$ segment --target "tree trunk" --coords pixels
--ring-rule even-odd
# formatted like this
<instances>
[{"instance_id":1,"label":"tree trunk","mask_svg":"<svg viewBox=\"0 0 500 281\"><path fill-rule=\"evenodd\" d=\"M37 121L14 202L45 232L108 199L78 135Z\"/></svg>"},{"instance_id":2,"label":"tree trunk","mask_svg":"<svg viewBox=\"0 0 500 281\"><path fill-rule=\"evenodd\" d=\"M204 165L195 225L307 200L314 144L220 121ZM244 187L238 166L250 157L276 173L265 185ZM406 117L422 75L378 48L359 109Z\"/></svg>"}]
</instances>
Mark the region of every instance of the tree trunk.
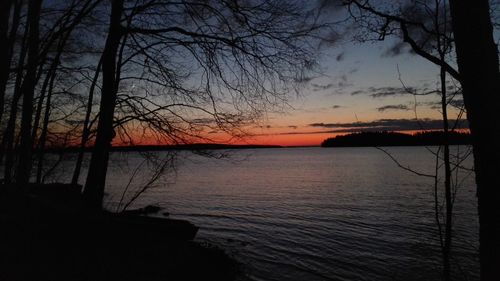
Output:
<instances>
[{"instance_id":1,"label":"tree trunk","mask_svg":"<svg viewBox=\"0 0 500 281\"><path fill-rule=\"evenodd\" d=\"M9 75L9 71L11 59L9 53L9 33L8 33L12 1L13 0L4 0L0 2L0 42L2 42L0 45L0 120L2 120L4 110L5 96L5 90Z\"/></svg>"},{"instance_id":2,"label":"tree trunk","mask_svg":"<svg viewBox=\"0 0 500 281\"><path fill-rule=\"evenodd\" d=\"M44 157L44 151L47 137L48 127L50 116L51 99L53 91L54 83L56 76L56 72L55 69L51 76L48 90L45 110L42 128L39 141L37 148L37 164L36 183L42 183L42 177Z\"/></svg>"},{"instance_id":3,"label":"tree trunk","mask_svg":"<svg viewBox=\"0 0 500 281\"><path fill-rule=\"evenodd\" d=\"M102 56L99 62L89 90L89 94L87 104L86 113L83 125L81 142L80 146L71 183L74 184L78 184L84 154L86 145L87 144L90 132L90 125L89 127L90 120L90 116L92 112L92 107L95 88L97 84L102 64Z\"/></svg>"},{"instance_id":4,"label":"tree trunk","mask_svg":"<svg viewBox=\"0 0 500 281\"><path fill-rule=\"evenodd\" d=\"M113 123L114 111L116 100L118 84L116 80L116 59L122 33L121 19L123 8L124 0L113 0L112 4L109 30L108 35L103 53L103 61L102 63L103 77L100 106L100 110L95 143L92 153L86 182L83 196L89 209L95 211L100 211L102 206L109 154L110 147L115 134L113 128Z\"/></svg>"},{"instance_id":5,"label":"tree trunk","mask_svg":"<svg viewBox=\"0 0 500 281\"><path fill-rule=\"evenodd\" d=\"M441 93L441 102L443 122L443 145L444 147L443 156L445 172L445 223L445 227L443 251L443 276L445 281L451 281L451 272L450 259L452 243L452 211L453 213L452 204L451 177L450 155L449 146L449 128L447 108L446 81L446 71L443 66L440 69ZM444 61L444 51L441 56L441 60Z\"/></svg>"},{"instance_id":6,"label":"tree trunk","mask_svg":"<svg viewBox=\"0 0 500 281\"><path fill-rule=\"evenodd\" d=\"M43 82L40 90L40 94L38 96L38 100L34 117L34 119L32 127L32 143L35 144L37 139L38 129L41 116L41 114L48 86L52 76L55 75L55 68L58 66L54 66L55 62L55 59L47 73Z\"/></svg>"},{"instance_id":7,"label":"tree trunk","mask_svg":"<svg viewBox=\"0 0 500 281\"><path fill-rule=\"evenodd\" d=\"M500 280L500 147L500 124L498 107L500 106L500 80L498 50L493 38L493 31L489 11L489 0L478 0L473 3L461 0L450 0L450 5L456 50L457 62L460 73L466 110L472 137L477 188L478 206L480 229L480 264L481 280L486 281Z\"/></svg>"},{"instance_id":8,"label":"tree trunk","mask_svg":"<svg viewBox=\"0 0 500 281\"><path fill-rule=\"evenodd\" d=\"M21 48L17 64L18 68L16 72L16 79L14 87L14 91L10 108L9 117L6 128L2 137L2 141L0 155L0 162L2 162L5 155L4 175L4 179L5 183L10 183L12 178L12 173L14 162L14 143L15 127L17 116L18 104L22 94L21 87L23 80L23 70L27 49L26 38L27 40L28 29L26 25L23 35L23 37L20 48Z\"/></svg>"},{"instance_id":9,"label":"tree trunk","mask_svg":"<svg viewBox=\"0 0 500 281\"><path fill-rule=\"evenodd\" d=\"M42 1L43 0L34 0L29 2L28 15L29 30L28 45L28 62L26 75L24 80L22 93L23 95L22 114L20 134L19 162L16 172L16 183L22 185L29 182L32 161L31 157L32 151L31 130L31 126L33 110L33 102L36 83L36 71L38 63L39 41L39 19Z\"/></svg>"}]
</instances>

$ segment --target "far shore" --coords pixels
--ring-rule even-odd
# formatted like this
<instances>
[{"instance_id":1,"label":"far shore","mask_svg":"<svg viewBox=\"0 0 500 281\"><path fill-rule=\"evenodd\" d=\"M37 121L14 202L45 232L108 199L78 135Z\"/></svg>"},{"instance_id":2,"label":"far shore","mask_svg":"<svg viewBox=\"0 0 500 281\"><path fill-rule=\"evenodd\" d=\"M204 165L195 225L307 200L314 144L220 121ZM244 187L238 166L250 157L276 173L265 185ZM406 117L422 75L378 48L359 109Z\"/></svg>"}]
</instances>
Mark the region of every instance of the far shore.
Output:
<instances>
[{"instance_id":1,"label":"far shore","mask_svg":"<svg viewBox=\"0 0 500 281\"><path fill-rule=\"evenodd\" d=\"M218 150L266 149L273 148L300 148L323 147L380 147L403 146L413 147L424 146L438 146L443 144L443 136L442 132L434 131L428 131L415 134L410 134L394 132L366 132L346 134L326 139L321 144L313 145L295 145L291 146L279 145L251 144L240 144L206 143L181 144L171 145L120 145L112 146L110 151L115 152L134 152L184 150L189 151ZM463 145L472 143L468 133L454 132L450 132L449 141L449 145ZM50 153L76 153L82 151L82 148L77 146L70 146L66 147L48 147L44 151ZM83 152L92 152L93 146L83 148Z\"/></svg>"}]
</instances>

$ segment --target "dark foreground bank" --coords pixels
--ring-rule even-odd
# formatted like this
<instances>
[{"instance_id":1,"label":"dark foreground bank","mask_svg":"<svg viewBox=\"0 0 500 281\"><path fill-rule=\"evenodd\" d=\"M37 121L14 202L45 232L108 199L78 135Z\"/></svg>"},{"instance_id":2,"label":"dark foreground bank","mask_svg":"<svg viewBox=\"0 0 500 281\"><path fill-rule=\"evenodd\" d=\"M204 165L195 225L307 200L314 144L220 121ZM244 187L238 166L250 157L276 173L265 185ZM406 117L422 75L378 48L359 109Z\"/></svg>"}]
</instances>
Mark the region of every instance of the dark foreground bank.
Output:
<instances>
[{"instance_id":1,"label":"dark foreground bank","mask_svg":"<svg viewBox=\"0 0 500 281\"><path fill-rule=\"evenodd\" d=\"M0 280L149 280L233 280L239 271L238 265L220 249L206 244L195 242L189 239L189 234L169 233L169 225L149 224L144 228L142 217L104 213L88 215L79 207L78 198L71 198L71 195L58 193L57 198L29 192L29 196L6 190L5 186L1 186L0 196L0 247L2 251L0 258Z\"/></svg>"}]
</instances>

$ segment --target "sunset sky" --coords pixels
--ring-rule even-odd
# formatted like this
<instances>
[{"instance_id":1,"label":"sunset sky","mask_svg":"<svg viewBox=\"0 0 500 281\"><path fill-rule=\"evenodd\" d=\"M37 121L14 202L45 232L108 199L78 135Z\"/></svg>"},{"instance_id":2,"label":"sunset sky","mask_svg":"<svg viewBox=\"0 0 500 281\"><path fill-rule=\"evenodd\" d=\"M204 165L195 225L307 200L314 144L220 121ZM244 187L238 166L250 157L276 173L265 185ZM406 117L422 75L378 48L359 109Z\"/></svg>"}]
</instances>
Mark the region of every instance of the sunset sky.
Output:
<instances>
[{"instance_id":1,"label":"sunset sky","mask_svg":"<svg viewBox=\"0 0 500 281\"><path fill-rule=\"evenodd\" d=\"M423 130L442 129L440 97L436 92L440 88L439 79L439 68L428 61L410 52L409 46L401 42L400 38L388 37L383 41L372 41L362 42L356 41L352 25L342 29L345 16L340 10L331 9L326 15L342 23L335 26L338 35L333 35L331 42L323 44L318 49L317 68L306 76L298 93L289 93L288 106L268 110L264 116L256 122L242 128L245 133L243 138L237 138L221 132L211 116L188 114L190 120L200 121L202 129L188 136L188 142L204 142L211 141L219 143L276 145L289 146L319 146L324 139L340 134L364 131L389 131L412 132ZM178 143L170 140L158 139L139 130L133 130L135 144L155 144ZM463 102L460 94L450 101L448 108L449 120L458 118ZM457 91L456 82L448 78L447 85L448 93ZM449 65L454 65L453 52L447 58ZM200 79L193 78L189 82L196 86ZM459 128L465 128L465 122L461 122ZM115 144L122 145L119 140L115 138ZM194 76L203 80L203 76ZM235 115L241 112L238 108ZM368 35L363 35L366 41ZM228 100L231 105L231 95Z\"/></svg>"},{"instance_id":2,"label":"sunset sky","mask_svg":"<svg viewBox=\"0 0 500 281\"><path fill-rule=\"evenodd\" d=\"M420 126L415 120L415 97L404 90L402 81L406 87L422 93L438 89L439 69L424 59L409 53L407 48L393 50L394 40L374 43L345 42L325 50L320 63L321 72L316 75L306 84L298 97L291 95L291 107L283 113L270 113L266 119L250 130L253 136L246 138L244 142L251 143L296 146L319 145L324 139L340 133L346 133L364 130L379 130L412 131L418 130ZM433 94L428 96L417 96L417 114L426 130L439 128L440 111L436 106L440 96ZM452 118L457 116L459 110L450 107ZM462 98L457 96L455 100L459 105Z\"/></svg>"}]
</instances>

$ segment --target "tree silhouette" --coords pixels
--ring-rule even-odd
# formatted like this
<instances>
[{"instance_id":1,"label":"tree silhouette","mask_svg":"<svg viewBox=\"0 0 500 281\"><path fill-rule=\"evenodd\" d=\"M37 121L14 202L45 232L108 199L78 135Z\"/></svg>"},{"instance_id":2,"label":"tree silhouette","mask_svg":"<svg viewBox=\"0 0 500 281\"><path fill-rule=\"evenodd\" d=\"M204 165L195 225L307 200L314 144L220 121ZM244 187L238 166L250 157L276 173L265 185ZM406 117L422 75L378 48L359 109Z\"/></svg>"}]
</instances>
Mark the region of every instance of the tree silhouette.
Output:
<instances>
[{"instance_id":1,"label":"tree silhouette","mask_svg":"<svg viewBox=\"0 0 500 281\"><path fill-rule=\"evenodd\" d=\"M36 182L42 183L46 170L45 152L48 147L63 144L80 147L71 183L77 184L80 176L85 149L91 147L92 154L83 196L91 210L101 210L110 147L114 144L134 144L144 141L148 143L183 144L212 141L210 132L223 133L236 138L246 135L243 127L259 119L267 109L284 104L290 92L296 91L299 84L306 80L306 73L314 67L315 45L324 25L317 24L315 15L298 1L269 0L243 3L230 1L113 1L89 0L25 2L18 0L2 2L10 19L0 22L0 36L8 40L5 49L8 56L0 58L0 91L5 77L6 90L0 101L7 101L1 124L2 138L0 160L5 162L4 182L24 185L31 181L32 167L36 167Z\"/></svg>"},{"instance_id":2,"label":"tree silhouette","mask_svg":"<svg viewBox=\"0 0 500 281\"><path fill-rule=\"evenodd\" d=\"M31 168L32 146L31 130L32 126L33 102L36 83L36 70L38 65L39 53L39 19L42 2L42 0L37 0L33 1L30 1L28 9L28 17L27 21L29 33L27 42L28 48L28 58L27 69L22 88L23 103L22 104L22 111L19 154L19 161L16 173L16 182L22 185L29 182Z\"/></svg>"},{"instance_id":3,"label":"tree silhouette","mask_svg":"<svg viewBox=\"0 0 500 281\"><path fill-rule=\"evenodd\" d=\"M280 102L294 81L301 81L304 69L311 66L311 54L308 50L306 38L311 38L319 27L308 21L308 17L296 17L302 13L297 5L280 1L263 1L258 3L208 2L191 2L167 3L160 1L148 1L132 4L125 1L113 1L106 44L103 54L101 100L95 142L85 187L84 195L92 208L97 209L101 208L109 150L115 136L122 136L133 142L128 126L137 126L170 143L184 143L203 137L203 128L214 128L230 133L238 133L239 127L257 116L270 104ZM140 92L120 90L124 82L136 87ZM197 78L201 82L198 87L187 86L184 81Z\"/></svg>"},{"instance_id":4,"label":"tree silhouette","mask_svg":"<svg viewBox=\"0 0 500 281\"><path fill-rule=\"evenodd\" d=\"M500 278L500 270L497 266L500 262L500 244L498 238L500 234L500 209L497 204L500 200L500 192L498 188L498 179L500 152L495 148L500 140L500 123L495 108L499 103L500 82L497 47L494 41L490 12L489 1L482 0L472 5L459 0L441 1L434 1L450 8L451 22L443 22L444 26L451 25L453 33L450 39L456 52L456 63L458 70L451 64L444 61L437 49L431 49L433 41L428 39L436 34L429 26L430 18L423 17L423 11L431 10L432 3L413 1L406 2L399 6L392 6L370 1L344 0L339 3L348 7L351 17L368 31L377 35L377 40L383 40L388 36L396 36L409 45L413 52L438 66L461 84L465 107L472 137L476 178L480 227L480 246L481 280L496 280Z\"/></svg>"},{"instance_id":5,"label":"tree silhouette","mask_svg":"<svg viewBox=\"0 0 500 281\"><path fill-rule=\"evenodd\" d=\"M498 280L500 276L500 214L500 180L498 176L500 169L500 150L497 145L500 141L500 124L497 106L500 102L500 78L498 52L493 36L493 31L489 9L489 1L485 0L478 1L472 5L468 5L462 1L450 0L450 4L457 60L463 90L464 102L467 112L473 143L477 190L480 231L480 246L481 280Z\"/></svg>"}]
</instances>

